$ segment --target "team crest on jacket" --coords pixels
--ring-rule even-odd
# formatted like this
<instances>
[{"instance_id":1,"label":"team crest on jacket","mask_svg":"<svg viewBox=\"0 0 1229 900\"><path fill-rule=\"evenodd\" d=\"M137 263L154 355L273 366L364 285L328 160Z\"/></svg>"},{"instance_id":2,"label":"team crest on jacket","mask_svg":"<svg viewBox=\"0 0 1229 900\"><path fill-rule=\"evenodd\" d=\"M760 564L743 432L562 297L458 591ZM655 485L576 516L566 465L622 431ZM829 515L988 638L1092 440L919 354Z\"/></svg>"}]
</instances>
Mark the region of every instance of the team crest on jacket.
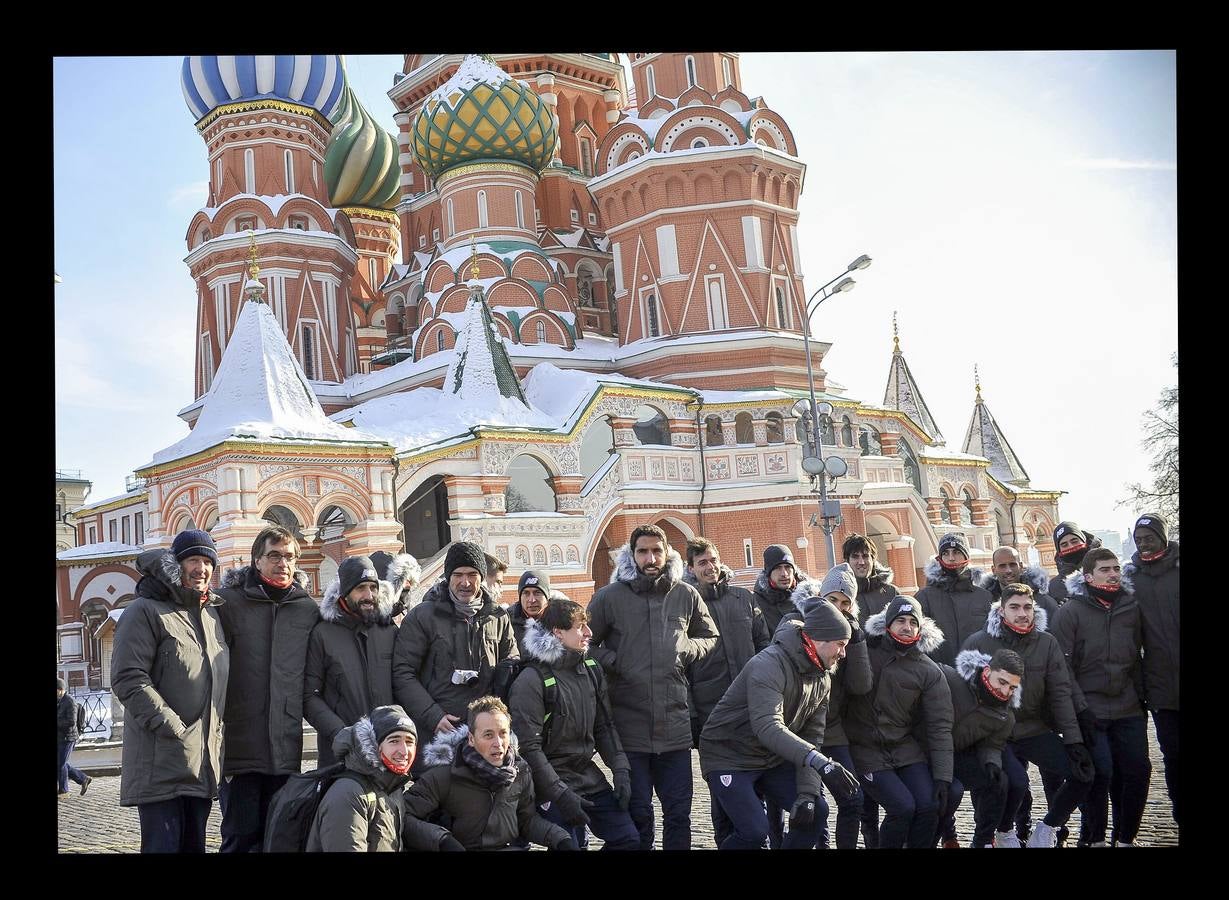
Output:
<instances>
[{"instance_id":1,"label":"team crest on jacket","mask_svg":"<svg viewBox=\"0 0 1229 900\"><path fill-rule=\"evenodd\" d=\"M719 780L724 787L729 787L732 782L732 775L728 774L719 776Z\"/></svg>"}]
</instances>

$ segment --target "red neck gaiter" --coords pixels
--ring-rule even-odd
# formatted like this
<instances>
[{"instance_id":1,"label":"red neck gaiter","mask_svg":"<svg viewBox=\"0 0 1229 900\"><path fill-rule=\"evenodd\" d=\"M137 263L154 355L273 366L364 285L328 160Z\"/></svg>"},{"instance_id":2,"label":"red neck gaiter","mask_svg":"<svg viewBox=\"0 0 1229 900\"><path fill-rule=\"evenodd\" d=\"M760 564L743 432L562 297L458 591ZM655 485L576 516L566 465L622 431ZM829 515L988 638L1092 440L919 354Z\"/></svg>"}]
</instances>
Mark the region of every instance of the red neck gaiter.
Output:
<instances>
[{"instance_id":1,"label":"red neck gaiter","mask_svg":"<svg viewBox=\"0 0 1229 900\"><path fill-rule=\"evenodd\" d=\"M1010 692L1004 694L995 689L988 677L990 666L984 666L981 671L981 680L983 685L990 694L1001 701L1005 702L1009 700L1012 696Z\"/></svg>"},{"instance_id":2,"label":"red neck gaiter","mask_svg":"<svg viewBox=\"0 0 1229 900\"><path fill-rule=\"evenodd\" d=\"M889 630L887 633L902 649L908 649L917 643L920 639L920 630L912 639L905 639L901 638Z\"/></svg>"},{"instance_id":3,"label":"red neck gaiter","mask_svg":"<svg viewBox=\"0 0 1229 900\"><path fill-rule=\"evenodd\" d=\"M398 775L404 775L408 773L415 759L416 751L410 752L404 765L399 765L381 751L380 758L385 767L390 771Z\"/></svg>"},{"instance_id":4,"label":"red neck gaiter","mask_svg":"<svg viewBox=\"0 0 1229 900\"><path fill-rule=\"evenodd\" d=\"M1032 632L1036 624L1035 618L1026 628L1020 628L1011 623L1006 617L1000 616L1004 624L1015 633L1023 635Z\"/></svg>"},{"instance_id":5,"label":"red neck gaiter","mask_svg":"<svg viewBox=\"0 0 1229 900\"><path fill-rule=\"evenodd\" d=\"M1057 554L1064 559L1082 554L1087 550L1087 543L1079 543L1070 547L1066 551L1061 551Z\"/></svg>"},{"instance_id":6,"label":"red neck gaiter","mask_svg":"<svg viewBox=\"0 0 1229 900\"><path fill-rule=\"evenodd\" d=\"M968 564L967 559L964 561L954 565L946 564L941 558L937 557L936 558L940 565L945 571L953 573L960 573Z\"/></svg>"},{"instance_id":7,"label":"red neck gaiter","mask_svg":"<svg viewBox=\"0 0 1229 900\"><path fill-rule=\"evenodd\" d=\"M809 660L820 670L824 672L825 668L818 654L817 649L812 639L804 633L801 633L802 644L805 652Z\"/></svg>"},{"instance_id":8,"label":"red neck gaiter","mask_svg":"<svg viewBox=\"0 0 1229 900\"><path fill-rule=\"evenodd\" d=\"M1141 552L1140 555L1141 560L1145 562L1151 562L1156 561L1165 556L1168 551L1168 547L1167 547L1155 553L1149 554Z\"/></svg>"},{"instance_id":9,"label":"red neck gaiter","mask_svg":"<svg viewBox=\"0 0 1229 900\"><path fill-rule=\"evenodd\" d=\"M293 575L287 575L284 581L279 582L267 578L262 574L258 573L258 576L261 581L267 585L279 589L286 589L293 583Z\"/></svg>"},{"instance_id":10,"label":"red neck gaiter","mask_svg":"<svg viewBox=\"0 0 1229 900\"><path fill-rule=\"evenodd\" d=\"M1087 586L1090 595L1101 605L1108 610L1117 598L1122 589L1121 584L1109 584L1102 586L1095 586L1089 583Z\"/></svg>"}]
</instances>

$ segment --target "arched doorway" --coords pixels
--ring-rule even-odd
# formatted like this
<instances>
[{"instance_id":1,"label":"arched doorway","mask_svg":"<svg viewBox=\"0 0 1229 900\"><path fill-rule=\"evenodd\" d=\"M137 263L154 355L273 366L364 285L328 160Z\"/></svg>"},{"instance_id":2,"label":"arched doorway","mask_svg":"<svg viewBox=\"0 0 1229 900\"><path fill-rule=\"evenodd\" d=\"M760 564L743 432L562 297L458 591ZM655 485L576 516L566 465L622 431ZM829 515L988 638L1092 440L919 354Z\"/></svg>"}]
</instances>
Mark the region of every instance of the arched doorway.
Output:
<instances>
[{"instance_id":1,"label":"arched doorway","mask_svg":"<svg viewBox=\"0 0 1229 900\"><path fill-rule=\"evenodd\" d=\"M448 494L443 475L437 475L420 484L401 506L400 517L404 530L406 551L420 561L428 560L449 543L448 514Z\"/></svg>"}]
</instances>

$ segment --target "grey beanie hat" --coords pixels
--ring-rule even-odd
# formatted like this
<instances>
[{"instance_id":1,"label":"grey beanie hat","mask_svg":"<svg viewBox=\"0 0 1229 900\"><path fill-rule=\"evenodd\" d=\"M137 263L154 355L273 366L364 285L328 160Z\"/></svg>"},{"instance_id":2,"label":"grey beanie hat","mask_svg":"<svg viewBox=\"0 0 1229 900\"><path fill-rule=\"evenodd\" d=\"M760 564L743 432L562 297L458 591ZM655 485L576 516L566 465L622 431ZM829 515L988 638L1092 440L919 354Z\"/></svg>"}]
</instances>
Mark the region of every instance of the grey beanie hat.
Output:
<instances>
[{"instance_id":1,"label":"grey beanie hat","mask_svg":"<svg viewBox=\"0 0 1229 900\"><path fill-rule=\"evenodd\" d=\"M809 605L805 614L802 628L803 632L814 641L828 641L847 640L851 637L852 629L847 617L832 604L824 600L819 600Z\"/></svg>"},{"instance_id":2,"label":"grey beanie hat","mask_svg":"<svg viewBox=\"0 0 1229 900\"><path fill-rule=\"evenodd\" d=\"M851 601L856 601L858 590L857 579L848 563L842 563L829 570L821 582L820 591L820 596L825 598L830 594L837 592L843 593Z\"/></svg>"}]
</instances>

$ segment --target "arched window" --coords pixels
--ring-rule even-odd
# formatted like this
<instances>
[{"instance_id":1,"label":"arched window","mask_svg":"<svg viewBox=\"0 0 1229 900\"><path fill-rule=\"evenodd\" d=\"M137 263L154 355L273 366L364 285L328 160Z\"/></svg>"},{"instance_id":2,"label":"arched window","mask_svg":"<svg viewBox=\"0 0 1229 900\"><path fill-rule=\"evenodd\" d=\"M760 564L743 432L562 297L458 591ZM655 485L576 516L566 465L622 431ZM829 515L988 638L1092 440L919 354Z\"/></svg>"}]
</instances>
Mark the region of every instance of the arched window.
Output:
<instances>
[{"instance_id":1,"label":"arched window","mask_svg":"<svg viewBox=\"0 0 1229 900\"><path fill-rule=\"evenodd\" d=\"M821 437L821 441L824 445L835 446L836 442L834 423L830 416L821 414L820 419Z\"/></svg>"},{"instance_id":2,"label":"arched window","mask_svg":"<svg viewBox=\"0 0 1229 900\"><path fill-rule=\"evenodd\" d=\"M614 433L608 417L604 416L593 419L586 430L580 446L580 472L588 478L593 475L606 461L614 450Z\"/></svg>"},{"instance_id":3,"label":"arched window","mask_svg":"<svg viewBox=\"0 0 1229 900\"><path fill-rule=\"evenodd\" d=\"M646 100L652 97L656 94L655 77L653 67L651 64L646 67L646 85L648 93Z\"/></svg>"},{"instance_id":4,"label":"arched window","mask_svg":"<svg viewBox=\"0 0 1229 900\"><path fill-rule=\"evenodd\" d=\"M972 522L973 502L974 498L972 493L967 487L963 491L963 504L967 512L966 518L970 525Z\"/></svg>"},{"instance_id":5,"label":"arched window","mask_svg":"<svg viewBox=\"0 0 1229 900\"><path fill-rule=\"evenodd\" d=\"M724 436L721 418L717 415L711 415L705 418L705 445L711 447L718 447L723 446L724 440Z\"/></svg>"},{"instance_id":6,"label":"arched window","mask_svg":"<svg viewBox=\"0 0 1229 900\"><path fill-rule=\"evenodd\" d=\"M245 192L251 194L255 193L254 151L251 149L245 149L244 154Z\"/></svg>"},{"instance_id":7,"label":"arched window","mask_svg":"<svg viewBox=\"0 0 1229 900\"><path fill-rule=\"evenodd\" d=\"M862 425L859 431L859 442L861 450L861 455L881 455L882 449L878 431L873 426L867 425Z\"/></svg>"},{"instance_id":8,"label":"arched window","mask_svg":"<svg viewBox=\"0 0 1229 900\"><path fill-rule=\"evenodd\" d=\"M655 295L650 294L645 298L646 318L648 336L653 337L660 336L660 327L658 315L657 301Z\"/></svg>"},{"instance_id":9,"label":"arched window","mask_svg":"<svg viewBox=\"0 0 1229 900\"><path fill-rule=\"evenodd\" d=\"M546 343L546 331L544 322L538 321L535 326L536 339L538 343Z\"/></svg>"},{"instance_id":10,"label":"arched window","mask_svg":"<svg viewBox=\"0 0 1229 900\"><path fill-rule=\"evenodd\" d=\"M556 512L555 492L549 473L542 463L531 456L522 455L515 458L509 466L507 473L510 480L505 490L505 510L510 513L521 512Z\"/></svg>"},{"instance_id":11,"label":"arched window","mask_svg":"<svg viewBox=\"0 0 1229 900\"><path fill-rule=\"evenodd\" d=\"M525 220L523 204L523 197L521 191L515 191L515 209L517 228L525 228Z\"/></svg>"},{"instance_id":12,"label":"arched window","mask_svg":"<svg viewBox=\"0 0 1229 900\"><path fill-rule=\"evenodd\" d=\"M722 57L722 70L724 83L723 88L733 84L732 72L732 68L730 60L728 57Z\"/></svg>"},{"instance_id":13,"label":"arched window","mask_svg":"<svg viewBox=\"0 0 1229 900\"><path fill-rule=\"evenodd\" d=\"M907 442L902 439L898 444L898 455L903 460L906 479L919 494L923 494L922 482L920 476L920 470L915 456Z\"/></svg>"},{"instance_id":14,"label":"arched window","mask_svg":"<svg viewBox=\"0 0 1229 900\"><path fill-rule=\"evenodd\" d=\"M441 351L445 349L445 337L443 327L437 331L436 342L436 347L437 351Z\"/></svg>"},{"instance_id":15,"label":"arched window","mask_svg":"<svg viewBox=\"0 0 1229 900\"><path fill-rule=\"evenodd\" d=\"M592 285L593 277L592 272L585 268L579 268L577 275L577 286L578 304L582 307L593 307L593 296Z\"/></svg>"},{"instance_id":16,"label":"arched window","mask_svg":"<svg viewBox=\"0 0 1229 900\"><path fill-rule=\"evenodd\" d=\"M487 194L485 190L480 190L477 195L478 215L478 221L479 227L488 227L488 215Z\"/></svg>"},{"instance_id":17,"label":"arched window","mask_svg":"<svg viewBox=\"0 0 1229 900\"><path fill-rule=\"evenodd\" d=\"M455 235L456 231L455 221L454 198L449 198L447 205L447 230L449 236Z\"/></svg>"},{"instance_id":18,"label":"arched window","mask_svg":"<svg viewBox=\"0 0 1229 900\"><path fill-rule=\"evenodd\" d=\"M775 287L775 295L778 327L786 329L791 328L788 305L786 301L784 290L779 285Z\"/></svg>"},{"instance_id":19,"label":"arched window","mask_svg":"<svg viewBox=\"0 0 1229 900\"><path fill-rule=\"evenodd\" d=\"M318 539L322 542L332 541L340 537L356 524L352 516L339 506L330 505L321 512L317 525L319 526Z\"/></svg>"},{"instance_id":20,"label":"arched window","mask_svg":"<svg viewBox=\"0 0 1229 900\"><path fill-rule=\"evenodd\" d=\"M996 508L994 511L997 532L1000 545L1007 545L1012 543L1012 538L1007 521L1000 509Z\"/></svg>"},{"instance_id":21,"label":"arched window","mask_svg":"<svg viewBox=\"0 0 1229 900\"><path fill-rule=\"evenodd\" d=\"M709 146L708 141L702 137L698 137L692 141L691 148L694 149L703 148Z\"/></svg>"},{"instance_id":22,"label":"arched window","mask_svg":"<svg viewBox=\"0 0 1229 900\"><path fill-rule=\"evenodd\" d=\"M753 421L750 412L739 412L735 418L736 443L740 444L755 444Z\"/></svg>"},{"instance_id":23,"label":"arched window","mask_svg":"<svg viewBox=\"0 0 1229 900\"><path fill-rule=\"evenodd\" d=\"M687 56L685 60L687 83L689 88L697 85L696 64L693 56Z\"/></svg>"},{"instance_id":24,"label":"arched window","mask_svg":"<svg viewBox=\"0 0 1229 900\"><path fill-rule=\"evenodd\" d=\"M582 138L579 142L580 152L580 168L582 173L587 177L592 177L592 153L590 141Z\"/></svg>"},{"instance_id":25,"label":"arched window","mask_svg":"<svg viewBox=\"0 0 1229 900\"><path fill-rule=\"evenodd\" d=\"M945 524L953 524L947 501L952 499L946 488L940 488L940 496L941 500L940 513L941 521Z\"/></svg>"},{"instance_id":26,"label":"arched window","mask_svg":"<svg viewBox=\"0 0 1229 900\"><path fill-rule=\"evenodd\" d=\"M671 446L671 441L667 418L664 413L654 407L642 404L635 409L636 422L633 426L633 432L639 444L644 445Z\"/></svg>"},{"instance_id":27,"label":"arched window","mask_svg":"<svg viewBox=\"0 0 1229 900\"><path fill-rule=\"evenodd\" d=\"M767 442L771 444L784 442L784 429L782 416L776 412L768 412L766 419L766 428Z\"/></svg>"},{"instance_id":28,"label":"arched window","mask_svg":"<svg viewBox=\"0 0 1229 900\"><path fill-rule=\"evenodd\" d=\"M284 150L285 181L287 193L295 193L293 157L291 150Z\"/></svg>"},{"instance_id":29,"label":"arched window","mask_svg":"<svg viewBox=\"0 0 1229 900\"><path fill-rule=\"evenodd\" d=\"M263 519L287 529L295 536L298 541L302 541L301 523L295 513L287 507L279 505L272 505L262 515ZM195 526L189 525L190 528Z\"/></svg>"},{"instance_id":30,"label":"arched window","mask_svg":"<svg viewBox=\"0 0 1229 900\"><path fill-rule=\"evenodd\" d=\"M842 417L841 442L843 446L850 447L854 446L853 430L850 417L846 415Z\"/></svg>"}]
</instances>

